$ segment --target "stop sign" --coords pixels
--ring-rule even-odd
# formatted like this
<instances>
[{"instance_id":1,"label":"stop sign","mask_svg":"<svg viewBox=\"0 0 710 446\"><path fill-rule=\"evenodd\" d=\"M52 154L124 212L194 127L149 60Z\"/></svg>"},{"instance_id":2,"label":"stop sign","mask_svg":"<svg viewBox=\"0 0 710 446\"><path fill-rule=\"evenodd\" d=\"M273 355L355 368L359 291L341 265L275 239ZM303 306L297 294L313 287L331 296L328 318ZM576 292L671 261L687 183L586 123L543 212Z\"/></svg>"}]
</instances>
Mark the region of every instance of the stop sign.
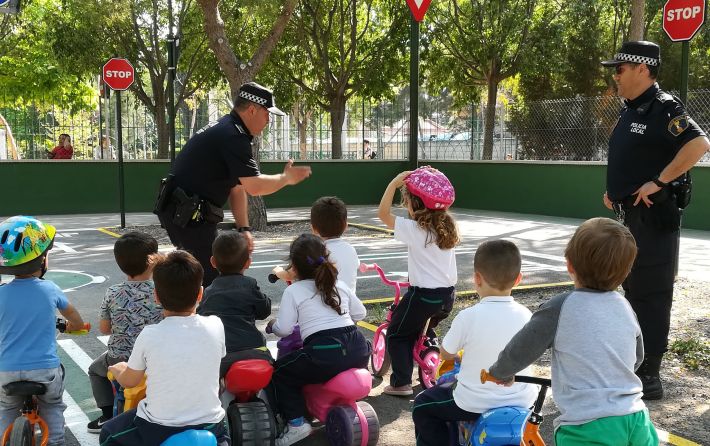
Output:
<instances>
[{"instance_id":1,"label":"stop sign","mask_svg":"<svg viewBox=\"0 0 710 446\"><path fill-rule=\"evenodd\" d=\"M663 10L663 29L672 41L686 41L692 39L704 22L705 12L705 0L668 0L665 4Z\"/></svg>"},{"instance_id":2,"label":"stop sign","mask_svg":"<svg viewBox=\"0 0 710 446\"><path fill-rule=\"evenodd\" d=\"M104 82L113 90L125 90L129 88L134 81L134 69L130 62L123 58L112 58L104 65L102 73Z\"/></svg>"}]
</instances>

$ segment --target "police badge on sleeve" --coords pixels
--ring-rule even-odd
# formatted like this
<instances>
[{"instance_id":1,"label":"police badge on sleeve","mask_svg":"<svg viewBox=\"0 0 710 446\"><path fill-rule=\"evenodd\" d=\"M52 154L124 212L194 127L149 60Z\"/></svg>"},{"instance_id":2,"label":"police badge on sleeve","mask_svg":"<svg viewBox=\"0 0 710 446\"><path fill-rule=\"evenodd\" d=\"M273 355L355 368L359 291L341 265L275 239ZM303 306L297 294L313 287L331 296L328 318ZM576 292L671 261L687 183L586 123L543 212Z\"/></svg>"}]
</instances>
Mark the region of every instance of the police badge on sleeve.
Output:
<instances>
[{"instance_id":1,"label":"police badge on sleeve","mask_svg":"<svg viewBox=\"0 0 710 446\"><path fill-rule=\"evenodd\" d=\"M689 122L690 118L687 114L683 114L672 119L671 120L668 125L668 130L672 135L676 137L678 136L690 126Z\"/></svg>"}]
</instances>

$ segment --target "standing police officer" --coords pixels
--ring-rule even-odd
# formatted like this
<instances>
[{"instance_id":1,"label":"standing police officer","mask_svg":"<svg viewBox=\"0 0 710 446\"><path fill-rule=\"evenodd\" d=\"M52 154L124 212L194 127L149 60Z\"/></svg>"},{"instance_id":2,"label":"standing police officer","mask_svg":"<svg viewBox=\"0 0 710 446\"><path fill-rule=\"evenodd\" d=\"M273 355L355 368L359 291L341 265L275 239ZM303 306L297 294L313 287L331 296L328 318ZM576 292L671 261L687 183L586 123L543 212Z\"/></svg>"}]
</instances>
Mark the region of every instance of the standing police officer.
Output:
<instances>
[{"instance_id":1,"label":"standing police officer","mask_svg":"<svg viewBox=\"0 0 710 446\"><path fill-rule=\"evenodd\" d=\"M677 259L681 212L689 199L689 177L687 173L710 148L710 144L704 133L686 112L681 101L660 89L656 81L660 65L660 49L657 44L645 41L631 41L624 43L612 60L602 62L603 66L615 68L614 80L618 88L618 95L625 99L625 105L610 138L607 177L607 190L602 200L630 230L636 239L638 254L632 270L623 285L626 297L635 311L642 331L645 354L643 363L636 372L643 383L644 399L660 399L664 395L659 373L662 357L667 348L675 269Z\"/></svg>"},{"instance_id":2,"label":"standing police officer","mask_svg":"<svg viewBox=\"0 0 710 446\"><path fill-rule=\"evenodd\" d=\"M275 105L272 91L256 83L250 82L241 86L233 110L215 123L200 130L189 140L176 158L169 176L163 182L154 211L176 247L190 251L202 265L205 271L203 284L206 288L218 274L210 263L212 244L217 235L217 224L223 220L222 206L228 199L238 230L246 235L252 246L251 229L248 222L247 193L254 195L267 195L275 192L287 185L295 185L309 176L312 170L308 166L296 167L290 159L280 175L265 175L260 173L252 153L252 139L261 133L268 123L270 114L285 115Z\"/></svg>"}]
</instances>

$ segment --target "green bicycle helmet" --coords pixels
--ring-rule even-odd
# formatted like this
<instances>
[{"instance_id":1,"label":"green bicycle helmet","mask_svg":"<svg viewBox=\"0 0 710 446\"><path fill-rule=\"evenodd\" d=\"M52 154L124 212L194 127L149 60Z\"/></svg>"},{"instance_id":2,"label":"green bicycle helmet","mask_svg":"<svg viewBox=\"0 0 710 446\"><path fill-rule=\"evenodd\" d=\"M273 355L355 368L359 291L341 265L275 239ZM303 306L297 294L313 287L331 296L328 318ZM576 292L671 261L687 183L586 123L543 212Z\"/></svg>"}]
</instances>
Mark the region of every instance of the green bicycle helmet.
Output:
<instances>
[{"instance_id":1,"label":"green bicycle helmet","mask_svg":"<svg viewBox=\"0 0 710 446\"><path fill-rule=\"evenodd\" d=\"M30 274L41 269L47 251L52 248L56 232L55 227L41 222L33 217L25 216L14 216L0 223L0 273L13 275Z\"/></svg>"}]
</instances>

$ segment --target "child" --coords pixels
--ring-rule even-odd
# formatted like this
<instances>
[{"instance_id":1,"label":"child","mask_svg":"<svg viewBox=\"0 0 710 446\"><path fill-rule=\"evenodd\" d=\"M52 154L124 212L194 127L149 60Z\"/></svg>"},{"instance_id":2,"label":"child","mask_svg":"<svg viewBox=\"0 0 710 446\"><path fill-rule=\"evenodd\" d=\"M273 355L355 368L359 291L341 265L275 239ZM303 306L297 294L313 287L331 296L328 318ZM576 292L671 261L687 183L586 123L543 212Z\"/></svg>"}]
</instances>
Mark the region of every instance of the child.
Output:
<instances>
[{"instance_id":1,"label":"child","mask_svg":"<svg viewBox=\"0 0 710 446\"><path fill-rule=\"evenodd\" d=\"M0 273L14 275L16 279L0 288L0 433L4 431L20 414L24 399L20 396L8 396L2 386L15 381L35 381L46 385L46 393L37 397L39 409L49 429L49 446L64 446L64 411L67 407L62 400L64 388L63 374L56 348L56 313L57 309L68 321L67 331L83 329L84 323L76 308L69 303L63 292L51 281L41 280L48 268L48 252L52 247L56 231L54 227L31 217L15 216L0 223Z\"/></svg>"},{"instance_id":2,"label":"child","mask_svg":"<svg viewBox=\"0 0 710 446\"><path fill-rule=\"evenodd\" d=\"M219 275L205 291L203 299L197 309L197 313L204 316L215 315L219 317L224 325L227 355L221 360L220 377L224 377L232 363L242 359L264 359L271 362L272 358L266 347L265 336L256 328L255 319L263 320L271 314L271 300L261 292L255 279L242 275L252 261L249 256L248 241L240 232L227 232L219 235L212 244L211 265L219 271Z\"/></svg>"},{"instance_id":3,"label":"child","mask_svg":"<svg viewBox=\"0 0 710 446\"><path fill-rule=\"evenodd\" d=\"M145 325L158 323L162 318L162 308L156 305L153 294L154 286L151 280L153 259L158 251L158 243L152 236L138 232L130 232L121 236L114 245L114 257L120 269L127 277L126 281L109 287L100 307L100 331L104 334L110 334L107 351L94 360L89 368L88 373L95 401L102 414L86 426L89 433L99 433L104 422L111 419L114 399L112 383L107 379L108 366L128 360L136 338Z\"/></svg>"},{"instance_id":4,"label":"child","mask_svg":"<svg viewBox=\"0 0 710 446\"><path fill-rule=\"evenodd\" d=\"M165 319L157 324L146 326L138 336L128 362L120 362L108 368L123 387L135 387L147 373L146 396L138 406L108 421L103 425L100 436L100 445L157 446L174 434L190 429L206 429L214 433L220 446L228 446L229 439L224 421L225 414L219 399L219 370L221 358L225 355L224 326L217 316L200 316L195 314L195 307L202 297L203 268L190 253L178 250L170 253L156 264L153 270L156 300L163 306Z\"/></svg>"},{"instance_id":5,"label":"child","mask_svg":"<svg viewBox=\"0 0 710 446\"><path fill-rule=\"evenodd\" d=\"M283 433L276 441L276 446L286 446L299 441L311 433L311 425L305 421L305 403L302 391L304 385L325 382L342 372L351 368L366 368L371 351L369 343L358 330L355 322L364 318L366 314L365 307L350 289L337 279L337 270L330 261L323 241L315 235L303 234L294 240L290 248L290 268L297 280L284 291L277 319L271 320L267 326L267 332L273 331L277 336L284 337L291 333L295 325L299 324L304 343L303 349L294 351L277 360L272 381L275 391L277 410L288 423Z\"/></svg>"},{"instance_id":6,"label":"child","mask_svg":"<svg viewBox=\"0 0 710 446\"><path fill-rule=\"evenodd\" d=\"M454 287L457 281L457 270L454 246L460 241L454 220L446 210L454 202L454 188L444 174L430 167L423 167L411 172L405 171L396 176L389 184L380 202L378 216L390 229L394 229L394 239L408 244L408 271L410 286L393 313L386 340L392 366L390 385L386 386L382 393L398 396L408 396L413 394L411 383L413 367L412 351L416 341L422 332L427 320L431 318L428 335L434 337L433 328L450 313L455 296ZM390 209L395 192L399 187L402 195L402 204L407 207L411 220L394 216Z\"/></svg>"},{"instance_id":7,"label":"child","mask_svg":"<svg viewBox=\"0 0 710 446\"><path fill-rule=\"evenodd\" d=\"M654 446L658 444L658 438L642 399L642 383L633 371L642 363L644 355L641 331L635 315L627 300L615 291L629 273L637 252L635 241L628 229L616 221L605 218L594 218L585 222L577 229L566 248L567 269L575 284L575 290L557 296L542 305L532 318L511 340L490 368L490 373L507 386L513 382L514 374L538 358L547 348L551 348L552 390L561 415L554 421L555 443L559 446L593 444L603 445Z\"/></svg>"},{"instance_id":8,"label":"child","mask_svg":"<svg viewBox=\"0 0 710 446\"><path fill-rule=\"evenodd\" d=\"M441 445L448 434L447 421L475 420L482 413L492 408L504 406L517 406L528 407L532 405L537 393L533 385L521 384L508 388L499 387L492 383L480 384L480 369L489 367L496 359L499 352L506 344L530 319L531 313L526 307L515 302L511 295L511 289L520 282L521 255L515 244L504 240L483 242L476 251L474 258L474 284L481 300L478 304L461 311L452 322L451 328L444 338L439 355L444 359L453 359L460 350L465 350L458 376L458 385L440 385L426 390L418 395L415 400L412 415L414 421L417 445ZM530 366L524 373L531 373ZM449 444L454 444L455 436Z\"/></svg>"},{"instance_id":9,"label":"child","mask_svg":"<svg viewBox=\"0 0 710 446\"><path fill-rule=\"evenodd\" d=\"M357 274L360 262L356 251L349 243L340 238L347 228L347 209L344 202L336 197L321 197L311 206L311 227L313 232L324 240L329 253L329 259L336 267L338 271L338 280L342 280L355 294Z\"/></svg>"}]
</instances>

